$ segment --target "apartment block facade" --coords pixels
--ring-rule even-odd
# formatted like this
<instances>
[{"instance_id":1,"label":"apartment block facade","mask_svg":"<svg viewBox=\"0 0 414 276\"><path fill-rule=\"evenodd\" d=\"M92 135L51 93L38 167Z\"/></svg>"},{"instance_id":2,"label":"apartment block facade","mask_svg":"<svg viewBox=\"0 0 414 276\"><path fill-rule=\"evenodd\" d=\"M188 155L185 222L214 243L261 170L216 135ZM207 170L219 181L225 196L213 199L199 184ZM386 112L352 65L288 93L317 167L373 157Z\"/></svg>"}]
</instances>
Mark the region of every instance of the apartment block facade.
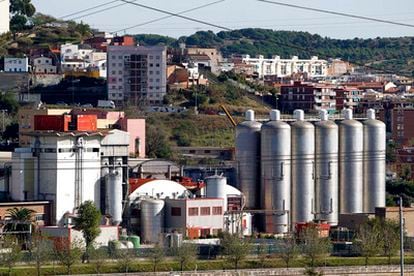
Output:
<instances>
[{"instance_id":1,"label":"apartment block facade","mask_svg":"<svg viewBox=\"0 0 414 276\"><path fill-rule=\"evenodd\" d=\"M159 105L163 103L163 98L166 94L167 88L166 68L167 58L166 47L162 46L153 46L149 47L143 46L109 46L107 56L108 99L117 103L117 105L132 105L136 106L145 105Z\"/></svg>"},{"instance_id":2,"label":"apartment block facade","mask_svg":"<svg viewBox=\"0 0 414 276\"><path fill-rule=\"evenodd\" d=\"M309 84L300 82L296 82L289 85L281 85L281 94L279 98L279 107L282 112L288 113L292 113L296 109L302 109L306 112L318 111L319 110L324 109L331 113L335 112L336 108L336 95L335 88L330 86Z\"/></svg>"}]
</instances>

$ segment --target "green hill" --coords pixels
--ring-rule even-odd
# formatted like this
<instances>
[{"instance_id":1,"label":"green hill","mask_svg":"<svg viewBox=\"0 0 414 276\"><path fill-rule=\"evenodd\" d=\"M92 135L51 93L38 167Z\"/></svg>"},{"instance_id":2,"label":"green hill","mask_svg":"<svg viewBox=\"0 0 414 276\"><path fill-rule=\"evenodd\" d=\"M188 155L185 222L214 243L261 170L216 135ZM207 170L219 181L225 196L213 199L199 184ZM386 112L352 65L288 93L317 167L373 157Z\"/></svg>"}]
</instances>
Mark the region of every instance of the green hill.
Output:
<instances>
[{"instance_id":1,"label":"green hill","mask_svg":"<svg viewBox=\"0 0 414 276\"><path fill-rule=\"evenodd\" d=\"M306 32L282 31L278 31L266 29L249 28L231 31L224 31L217 33L210 31L200 31L188 37L182 37L177 40L167 37L156 35L137 35L138 42L147 45L163 44L169 46L178 46L178 43L185 42L187 46L215 47L221 50L224 56L229 56L232 54L248 54L252 56L261 54L268 58L275 54L285 58L296 55L302 58L308 58L315 55L325 59L330 58L339 58L357 64L366 64L390 73L396 73L408 76L413 76L414 70L414 37L379 38L367 39L353 38L355 39L333 39L315 34L311 34Z\"/></svg>"}]
</instances>

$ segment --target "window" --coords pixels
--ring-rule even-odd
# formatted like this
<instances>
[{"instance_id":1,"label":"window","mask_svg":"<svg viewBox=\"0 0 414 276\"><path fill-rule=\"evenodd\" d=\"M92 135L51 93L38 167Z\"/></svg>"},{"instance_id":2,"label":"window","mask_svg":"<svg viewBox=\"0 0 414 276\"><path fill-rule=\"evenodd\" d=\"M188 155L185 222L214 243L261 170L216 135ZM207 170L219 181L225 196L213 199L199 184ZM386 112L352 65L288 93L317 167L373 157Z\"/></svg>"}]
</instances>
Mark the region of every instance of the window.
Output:
<instances>
[{"instance_id":1,"label":"window","mask_svg":"<svg viewBox=\"0 0 414 276\"><path fill-rule=\"evenodd\" d=\"M210 207L201 207L200 210L200 215L210 215Z\"/></svg>"},{"instance_id":2,"label":"window","mask_svg":"<svg viewBox=\"0 0 414 276\"><path fill-rule=\"evenodd\" d=\"M188 211L188 215L191 216L198 216L198 208L196 207L191 207L193 208L189 208Z\"/></svg>"},{"instance_id":3,"label":"window","mask_svg":"<svg viewBox=\"0 0 414 276\"><path fill-rule=\"evenodd\" d=\"M156 59L159 60L160 58L160 56L156 56Z\"/></svg>"},{"instance_id":4,"label":"window","mask_svg":"<svg viewBox=\"0 0 414 276\"><path fill-rule=\"evenodd\" d=\"M45 214L36 214L35 216L35 220L38 221L44 221L45 219Z\"/></svg>"},{"instance_id":5,"label":"window","mask_svg":"<svg viewBox=\"0 0 414 276\"><path fill-rule=\"evenodd\" d=\"M216 206L218 207L213 207L213 215L222 215L223 211L222 213L222 207L220 206Z\"/></svg>"},{"instance_id":6,"label":"window","mask_svg":"<svg viewBox=\"0 0 414 276\"><path fill-rule=\"evenodd\" d=\"M151 63L150 62L149 67L153 67L153 63Z\"/></svg>"},{"instance_id":7,"label":"window","mask_svg":"<svg viewBox=\"0 0 414 276\"><path fill-rule=\"evenodd\" d=\"M158 63L157 62L156 67L160 67L160 64Z\"/></svg>"},{"instance_id":8,"label":"window","mask_svg":"<svg viewBox=\"0 0 414 276\"><path fill-rule=\"evenodd\" d=\"M171 207L171 216L181 216L181 208L179 207Z\"/></svg>"}]
</instances>

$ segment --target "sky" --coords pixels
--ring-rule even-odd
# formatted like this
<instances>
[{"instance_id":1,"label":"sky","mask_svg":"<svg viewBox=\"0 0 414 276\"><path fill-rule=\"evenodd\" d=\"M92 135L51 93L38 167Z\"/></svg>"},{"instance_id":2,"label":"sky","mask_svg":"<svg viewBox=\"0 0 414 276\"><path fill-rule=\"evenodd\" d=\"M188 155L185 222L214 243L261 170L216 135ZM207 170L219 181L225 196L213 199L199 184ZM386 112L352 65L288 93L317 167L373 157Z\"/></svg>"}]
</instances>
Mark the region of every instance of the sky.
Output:
<instances>
[{"instance_id":1,"label":"sky","mask_svg":"<svg viewBox=\"0 0 414 276\"><path fill-rule=\"evenodd\" d=\"M414 36L414 28L367 21L319 13L274 5L253 0L225 0L208 7L182 14L186 16L232 29L238 29L252 27L280 30L305 31L333 38L366 38L385 37ZM31 0L39 12L59 18L98 5L113 2L112 3L76 16L86 16L77 19L103 31L116 32L120 35L126 33L130 34L147 33L166 35L177 38L184 35L189 35L201 30L221 31L220 29L174 17L124 31L122 29L165 16L164 14L125 3L118 7L110 8L124 3L120 1L99 0ZM405 23L414 24L414 0L278 0L281 2L328 10L389 20ZM213 2L218 0L139 0L135 2L173 12L180 12ZM109 10L91 15L87 14L97 10L107 9ZM75 16L68 16L64 19L73 19Z\"/></svg>"}]
</instances>

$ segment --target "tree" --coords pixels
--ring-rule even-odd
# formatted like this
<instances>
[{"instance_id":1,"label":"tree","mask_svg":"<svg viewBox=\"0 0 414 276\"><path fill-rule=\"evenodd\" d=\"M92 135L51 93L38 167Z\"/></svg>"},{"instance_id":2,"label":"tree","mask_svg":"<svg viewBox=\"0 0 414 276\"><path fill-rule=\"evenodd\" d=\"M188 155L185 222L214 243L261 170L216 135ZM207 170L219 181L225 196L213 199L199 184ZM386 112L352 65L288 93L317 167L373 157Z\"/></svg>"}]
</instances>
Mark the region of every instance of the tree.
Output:
<instances>
[{"instance_id":1,"label":"tree","mask_svg":"<svg viewBox=\"0 0 414 276\"><path fill-rule=\"evenodd\" d=\"M99 235L101 231L99 227L101 220L101 212L97 209L92 201L86 201L80 205L77 209L77 217L74 218L74 229L82 232L86 244L85 251L83 257L83 261L89 261L89 256L88 252L90 251L94 241Z\"/></svg>"},{"instance_id":2,"label":"tree","mask_svg":"<svg viewBox=\"0 0 414 276\"><path fill-rule=\"evenodd\" d=\"M6 252L1 253L0 256L0 264L8 268L8 275L11 275L13 267L17 264L16 263L20 261L22 256L21 247L18 241L15 237L11 236L5 236L3 242L3 247L2 247Z\"/></svg>"},{"instance_id":3,"label":"tree","mask_svg":"<svg viewBox=\"0 0 414 276\"><path fill-rule=\"evenodd\" d=\"M380 230L377 223L373 220L369 220L361 225L358 230L356 234L354 243L356 247L358 252L364 257L365 261L365 266L369 265L368 264L369 258L374 256L378 254L378 253L382 247L382 242L383 242L380 238Z\"/></svg>"},{"instance_id":4,"label":"tree","mask_svg":"<svg viewBox=\"0 0 414 276\"><path fill-rule=\"evenodd\" d=\"M11 208L7 209L7 212L12 222L10 225L7 225L6 230L7 231L26 232L17 234L16 235L20 243L23 243L27 241L28 235L32 226L33 221L33 217L35 213L35 211L31 209L25 208L21 208L13 207L15 208Z\"/></svg>"},{"instance_id":5,"label":"tree","mask_svg":"<svg viewBox=\"0 0 414 276\"><path fill-rule=\"evenodd\" d=\"M28 20L30 18L34 15L36 11L35 7L31 2L31 0L11 0L10 3L10 11L12 15L10 22L10 24L11 28L13 32L25 30L27 26Z\"/></svg>"},{"instance_id":6,"label":"tree","mask_svg":"<svg viewBox=\"0 0 414 276\"><path fill-rule=\"evenodd\" d=\"M164 251L164 249L158 242L150 253L149 256L151 260L153 267L153 272L157 272L157 268L160 263L164 260L165 256Z\"/></svg>"},{"instance_id":7,"label":"tree","mask_svg":"<svg viewBox=\"0 0 414 276\"><path fill-rule=\"evenodd\" d=\"M190 243L183 243L182 246L178 247L174 249L174 254L175 258L179 264L180 266L180 271L183 271L184 267L188 266L190 264L195 261L197 254L197 247L194 245Z\"/></svg>"},{"instance_id":8,"label":"tree","mask_svg":"<svg viewBox=\"0 0 414 276\"><path fill-rule=\"evenodd\" d=\"M302 252L309 260L309 264L311 268L315 267L316 262L320 257L329 253L331 244L329 238L320 237L319 230L317 225L311 224L299 234L302 245Z\"/></svg>"},{"instance_id":9,"label":"tree","mask_svg":"<svg viewBox=\"0 0 414 276\"><path fill-rule=\"evenodd\" d=\"M146 132L146 149L148 157L153 158L167 158L171 157L172 153L170 146L167 140L166 135L163 131L156 127L151 125L146 125L148 126Z\"/></svg>"},{"instance_id":10,"label":"tree","mask_svg":"<svg viewBox=\"0 0 414 276\"><path fill-rule=\"evenodd\" d=\"M128 273L130 269L133 257L132 253L127 249L120 249L117 253L118 261L117 259L118 268L119 272Z\"/></svg>"},{"instance_id":11,"label":"tree","mask_svg":"<svg viewBox=\"0 0 414 276\"><path fill-rule=\"evenodd\" d=\"M54 250L54 254L59 263L63 266L66 267L66 273L70 275L72 271L71 270L74 264L75 264L80 261L80 257L82 256L82 249L80 241L77 241L69 242L65 240L59 240L55 245Z\"/></svg>"},{"instance_id":12,"label":"tree","mask_svg":"<svg viewBox=\"0 0 414 276\"><path fill-rule=\"evenodd\" d=\"M263 268L264 266L265 261L267 257L268 249L267 251L268 247L266 244L262 243L260 243L257 247L257 256L259 260L260 264L260 267Z\"/></svg>"},{"instance_id":13,"label":"tree","mask_svg":"<svg viewBox=\"0 0 414 276\"><path fill-rule=\"evenodd\" d=\"M101 270L106 261L107 257L108 259L108 254L106 249L102 248L98 248L96 249L94 248L89 251L91 261L94 266L95 270L96 273L99 274L102 272Z\"/></svg>"},{"instance_id":14,"label":"tree","mask_svg":"<svg viewBox=\"0 0 414 276\"><path fill-rule=\"evenodd\" d=\"M250 242L245 239L241 239L238 235L233 234L225 233L221 241L221 245L223 249L223 252L229 262L233 264L235 270L237 270L241 261L246 258L250 251L251 246Z\"/></svg>"},{"instance_id":15,"label":"tree","mask_svg":"<svg viewBox=\"0 0 414 276\"><path fill-rule=\"evenodd\" d=\"M395 221L386 219L381 221L378 220L379 224L380 234L380 240L382 240L383 251L383 255L387 257L388 259L388 263L390 266L391 262L391 257L395 255L398 252L399 248L400 235L399 230L399 224Z\"/></svg>"},{"instance_id":16,"label":"tree","mask_svg":"<svg viewBox=\"0 0 414 276\"><path fill-rule=\"evenodd\" d=\"M279 253L279 257L283 260L286 265L286 268L289 268L290 264L290 262L296 258L299 253L298 246L297 246L295 238L292 236L290 236L282 240L281 247L281 252Z\"/></svg>"},{"instance_id":17,"label":"tree","mask_svg":"<svg viewBox=\"0 0 414 276\"><path fill-rule=\"evenodd\" d=\"M40 276L41 274L41 268L49 259L53 250L52 244L50 240L49 240L45 237L41 236L40 233L35 233L32 238L32 240L30 248L30 252L32 259L35 263L37 275Z\"/></svg>"}]
</instances>

